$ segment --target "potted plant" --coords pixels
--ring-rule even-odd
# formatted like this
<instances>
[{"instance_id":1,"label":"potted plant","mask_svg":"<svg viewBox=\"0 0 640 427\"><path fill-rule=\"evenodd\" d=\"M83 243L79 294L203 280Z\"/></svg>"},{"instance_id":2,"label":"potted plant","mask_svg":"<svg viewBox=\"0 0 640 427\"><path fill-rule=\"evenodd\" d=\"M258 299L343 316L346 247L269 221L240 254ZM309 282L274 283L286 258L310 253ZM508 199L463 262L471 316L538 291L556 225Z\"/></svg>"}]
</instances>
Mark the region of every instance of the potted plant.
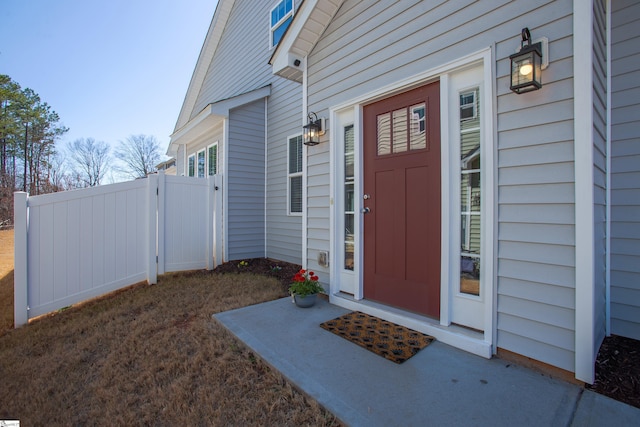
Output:
<instances>
[{"instance_id":1,"label":"potted plant","mask_svg":"<svg viewBox=\"0 0 640 427\"><path fill-rule=\"evenodd\" d=\"M302 269L292 278L293 282L289 288L289 293L291 294L293 302L298 306L305 308L313 306L316 302L317 294L324 291L323 287L318 282L318 278L313 271L309 271Z\"/></svg>"}]
</instances>

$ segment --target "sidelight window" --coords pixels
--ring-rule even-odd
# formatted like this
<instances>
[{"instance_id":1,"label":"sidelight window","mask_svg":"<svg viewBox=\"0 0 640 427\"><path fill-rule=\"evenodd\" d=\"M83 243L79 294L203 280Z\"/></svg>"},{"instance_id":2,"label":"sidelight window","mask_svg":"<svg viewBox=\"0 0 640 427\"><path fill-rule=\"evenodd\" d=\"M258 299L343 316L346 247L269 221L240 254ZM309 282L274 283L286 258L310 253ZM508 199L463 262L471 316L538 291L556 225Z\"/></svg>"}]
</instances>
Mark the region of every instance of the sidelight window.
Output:
<instances>
[{"instance_id":1,"label":"sidelight window","mask_svg":"<svg viewBox=\"0 0 640 427\"><path fill-rule=\"evenodd\" d=\"M460 292L473 295L479 295L480 291L481 226L481 159L480 155L481 147L480 118L478 112L478 88L471 91L467 91L460 94L460 150L461 154L460 165L460 210L461 214L460 223L461 237L460 245L461 249L460 272Z\"/></svg>"},{"instance_id":2,"label":"sidelight window","mask_svg":"<svg viewBox=\"0 0 640 427\"><path fill-rule=\"evenodd\" d=\"M354 125L344 127L344 225L344 269L354 271L354 266L355 206L354 185Z\"/></svg>"}]
</instances>

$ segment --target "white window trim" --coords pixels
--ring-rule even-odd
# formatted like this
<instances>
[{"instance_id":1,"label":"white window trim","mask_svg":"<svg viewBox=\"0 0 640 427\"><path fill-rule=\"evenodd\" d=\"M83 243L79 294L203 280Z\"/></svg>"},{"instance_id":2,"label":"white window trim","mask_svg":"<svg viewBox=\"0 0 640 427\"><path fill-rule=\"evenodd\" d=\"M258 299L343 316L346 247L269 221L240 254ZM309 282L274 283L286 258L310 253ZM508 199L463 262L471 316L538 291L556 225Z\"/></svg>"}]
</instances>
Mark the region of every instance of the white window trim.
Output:
<instances>
[{"instance_id":1,"label":"white window trim","mask_svg":"<svg viewBox=\"0 0 640 427\"><path fill-rule=\"evenodd\" d=\"M485 328L483 339L477 340L447 329L445 325L434 326L416 318L409 313L384 310L370 305L357 303L363 294L363 279L361 270L356 272L357 277L354 301L339 296L339 285L335 267L335 255L331 254L332 261L330 303L353 310L364 310L374 315L383 316L390 320L439 337L441 341L477 355L488 358L496 351L496 319L494 313L496 302L496 279L495 252L496 242L495 199L497 188L495 180L495 108L493 104L496 94L494 83L495 72L493 55L495 44L457 59L330 107L330 116L334 124L339 111L354 108L356 128L356 201L363 196L358 184L362 179L362 155L359 148L362 143L362 105L396 92L412 88L417 84L425 84L440 79L441 141L448 141L448 74L482 61L486 96L482 99L485 125L483 133L487 142L484 146L483 152L487 193L483 198L486 208L482 226L485 236L483 250L487 260L482 269L485 279ZM447 191L443 191L441 222L442 229L441 263L442 301L447 303L441 304L441 321L449 320L449 288L451 255L450 250L450 201ZM334 205L331 210L331 226L330 247L334 249L341 243L335 227L335 204L333 199L337 186L335 168L331 167L330 203ZM448 150L442 149L441 156L443 171L441 184L443 189L448 189L451 184L449 179L450 161ZM357 267L362 261L362 229L356 239ZM336 162L335 136L332 132L333 139L330 145L332 161ZM303 83L303 93L307 85Z\"/></svg>"},{"instance_id":2,"label":"white window trim","mask_svg":"<svg viewBox=\"0 0 640 427\"><path fill-rule=\"evenodd\" d=\"M288 216L302 216L304 212L304 187L305 185L304 180L304 164L301 165L301 171L294 173L289 173L290 167L290 140L298 137L302 137L301 133L288 136L286 140L287 166L287 205L286 210ZM302 193L303 200L301 212L291 212L291 178L298 177L302 177L303 195ZM303 146L303 148L302 157L306 156L305 155Z\"/></svg>"},{"instance_id":3,"label":"white window trim","mask_svg":"<svg viewBox=\"0 0 640 427\"><path fill-rule=\"evenodd\" d=\"M330 230L334 230L330 235L330 245L329 262L331 278L339 278L330 280L330 294L342 292L353 295L355 301L363 299L362 288L358 282L362 260L360 248L360 237L363 231L360 212L361 206L361 177L360 128L361 124L356 121L360 107L356 106L337 111L331 110L330 115L330 123L335 124L330 128L331 136L330 157L335 167L330 168L331 195L330 204L332 208L330 212ZM343 269L345 252L344 225L345 204L344 195L345 182L344 165L345 152L344 148L344 129L351 124L354 129L354 235L354 270Z\"/></svg>"},{"instance_id":4,"label":"white window trim","mask_svg":"<svg viewBox=\"0 0 640 427\"><path fill-rule=\"evenodd\" d=\"M271 8L268 16L269 38L269 50L275 49L279 43L274 45L273 40L274 29L279 28L288 18L294 16L296 8L296 4L295 0L292 0L292 8L290 12L289 12L274 25L271 24L271 16L273 12L279 5L281 3L286 0L278 0L275 5Z\"/></svg>"}]
</instances>

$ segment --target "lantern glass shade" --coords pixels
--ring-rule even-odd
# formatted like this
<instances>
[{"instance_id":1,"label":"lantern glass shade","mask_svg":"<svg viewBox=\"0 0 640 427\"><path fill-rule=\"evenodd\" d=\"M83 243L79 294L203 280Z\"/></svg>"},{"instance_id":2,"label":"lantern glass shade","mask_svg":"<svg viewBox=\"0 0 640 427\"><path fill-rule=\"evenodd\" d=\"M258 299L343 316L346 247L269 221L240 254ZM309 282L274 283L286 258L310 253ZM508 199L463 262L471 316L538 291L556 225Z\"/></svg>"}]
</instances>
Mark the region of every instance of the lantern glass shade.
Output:
<instances>
[{"instance_id":1,"label":"lantern glass shade","mask_svg":"<svg viewBox=\"0 0 640 427\"><path fill-rule=\"evenodd\" d=\"M541 47L541 42L536 44L525 46L517 53L510 56L511 64L511 82L510 89L519 94L539 89L542 87L541 78L541 66L542 62Z\"/></svg>"},{"instance_id":2,"label":"lantern glass shade","mask_svg":"<svg viewBox=\"0 0 640 427\"><path fill-rule=\"evenodd\" d=\"M315 145L319 144L319 139L320 127L319 120L317 121L310 121L307 125L303 126L303 140L305 145Z\"/></svg>"}]
</instances>

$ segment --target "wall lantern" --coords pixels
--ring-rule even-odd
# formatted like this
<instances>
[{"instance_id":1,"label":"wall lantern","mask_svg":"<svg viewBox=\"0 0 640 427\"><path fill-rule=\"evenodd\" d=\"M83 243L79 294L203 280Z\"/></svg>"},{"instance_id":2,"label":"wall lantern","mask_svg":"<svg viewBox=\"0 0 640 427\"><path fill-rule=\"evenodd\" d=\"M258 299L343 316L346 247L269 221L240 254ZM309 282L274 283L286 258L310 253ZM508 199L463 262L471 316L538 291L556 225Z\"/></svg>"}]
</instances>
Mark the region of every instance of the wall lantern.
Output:
<instances>
[{"instance_id":1,"label":"wall lantern","mask_svg":"<svg viewBox=\"0 0 640 427\"><path fill-rule=\"evenodd\" d=\"M515 93L520 94L539 89L542 87L541 79L543 42L539 42L534 44L531 43L531 36L528 28L523 28L522 33L521 49L518 52L510 56L511 64L511 82L510 89Z\"/></svg>"},{"instance_id":2,"label":"wall lantern","mask_svg":"<svg viewBox=\"0 0 640 427\"><path fill-rule=\"evenodd\" d=\"M305 145L313 146L319 144L320 140L319 139L320 136L325 134L324 124L326 119L321 118L320 120L315 113L311 112L308 115L309 123L303 127L303 140Z\"/></svg>"}]
</instances>

